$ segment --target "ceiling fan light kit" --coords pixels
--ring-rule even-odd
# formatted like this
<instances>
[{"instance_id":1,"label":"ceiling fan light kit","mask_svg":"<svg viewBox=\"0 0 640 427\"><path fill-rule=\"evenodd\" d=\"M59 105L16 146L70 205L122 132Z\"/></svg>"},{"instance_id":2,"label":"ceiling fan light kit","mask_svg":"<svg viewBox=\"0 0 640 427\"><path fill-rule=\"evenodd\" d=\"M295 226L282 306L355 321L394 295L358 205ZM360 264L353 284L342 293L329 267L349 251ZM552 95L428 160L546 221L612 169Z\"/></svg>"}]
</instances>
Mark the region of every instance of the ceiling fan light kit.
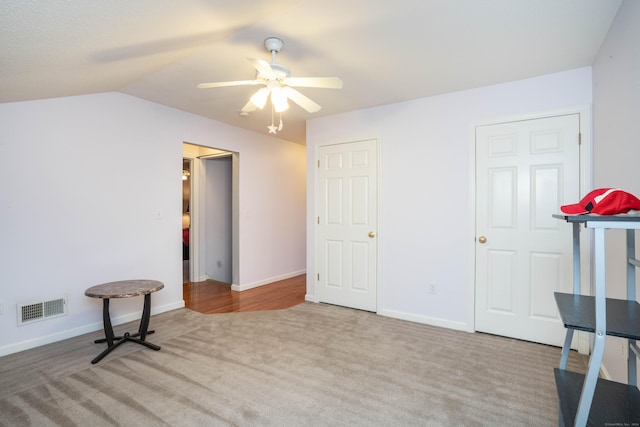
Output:
<instances>
[{"instance_id":1,"label":"ceiling fan light kit","mask_svg":"<svg viewBox=\"0 0 640 427\"><path fill-rule=\"evenodd\" d=\"M291 72L286 66L276 63L276 55L282 48L284 43L279 37L268 37L263 43L272 56L271 63L257 58L247 58L256 70L256 78L252 80L206 83L199 84L198 88L209 88L260 84L265 86L257 90L240 111L241 117L246 117L258 108L263 109L270 96L272 112L272 123L267 127L270 134L282 130L283 126L281 115L279 126L273 126L274 112L281 113L289 108L288 100L290 100L308 112L314 113L320 110L321 106L310 99L293 87L301 87L341 89L343 85L342 81L336 77L290 77Z\"/></svg>"}]
</instances>

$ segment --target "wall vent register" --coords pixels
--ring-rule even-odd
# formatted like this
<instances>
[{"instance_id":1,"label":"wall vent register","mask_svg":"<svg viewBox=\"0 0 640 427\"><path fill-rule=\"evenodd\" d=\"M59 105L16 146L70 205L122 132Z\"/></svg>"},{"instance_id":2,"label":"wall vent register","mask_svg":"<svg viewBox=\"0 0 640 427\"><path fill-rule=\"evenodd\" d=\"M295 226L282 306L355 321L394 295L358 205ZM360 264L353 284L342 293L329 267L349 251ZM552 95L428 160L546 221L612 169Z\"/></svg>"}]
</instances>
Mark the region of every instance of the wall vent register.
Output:
<instances>
[{"instance_id":1,"label":"wall vent register","mask_svg":"<svg viewBox=\"0 0 640 427\"><path fill-rule=\"evenodd\" d=\"M67 314L67 303L65 297L60 298L24 304L18 304L17 308L18 326L65 315Z\"/></svg>"}]
</instances>

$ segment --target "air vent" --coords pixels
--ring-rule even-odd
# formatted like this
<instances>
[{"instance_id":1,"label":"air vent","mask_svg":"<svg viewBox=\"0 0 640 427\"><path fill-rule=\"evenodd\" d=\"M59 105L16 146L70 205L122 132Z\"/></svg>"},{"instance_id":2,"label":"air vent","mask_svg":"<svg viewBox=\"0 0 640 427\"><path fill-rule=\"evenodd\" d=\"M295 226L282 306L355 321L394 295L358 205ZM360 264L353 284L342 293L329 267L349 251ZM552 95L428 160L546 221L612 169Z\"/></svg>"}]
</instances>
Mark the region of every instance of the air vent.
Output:
<instances>
[{"instance_id":1,"label":"air vent","mask_svg":"<svg viewBox=\"0 0 640 427\"><path fill-rule=\"evenodd\" d=\"M61 298L25 304L18 304L17 308L18 322L18 326L52 318L61 316L67 314L67 309L66 298Z\"/></svg>"}]
</instances>

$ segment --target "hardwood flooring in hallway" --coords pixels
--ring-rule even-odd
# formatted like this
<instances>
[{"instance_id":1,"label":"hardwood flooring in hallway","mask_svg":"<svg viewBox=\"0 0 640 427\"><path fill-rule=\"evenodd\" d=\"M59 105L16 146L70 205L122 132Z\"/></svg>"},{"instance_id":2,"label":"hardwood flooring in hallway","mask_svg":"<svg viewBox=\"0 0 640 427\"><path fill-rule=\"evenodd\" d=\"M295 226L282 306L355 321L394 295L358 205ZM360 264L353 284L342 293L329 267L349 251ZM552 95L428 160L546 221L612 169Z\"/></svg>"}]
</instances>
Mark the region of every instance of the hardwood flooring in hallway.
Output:
<instances>
[{"instance_id":1,"label":"hardwood flooring in hallway","mask_svg":"<svg viewBox=\"0 0 640 427\"><path fill-rule=\"evenodd\" d=\"M186 281L183 285L183 296L186 308L206 314L217 313L255 311L284 309L304 302L306 291L306 274L276 282L241 292L231 291L231 285L211 280L192 283Z\"/></svg>"}]
</instances>

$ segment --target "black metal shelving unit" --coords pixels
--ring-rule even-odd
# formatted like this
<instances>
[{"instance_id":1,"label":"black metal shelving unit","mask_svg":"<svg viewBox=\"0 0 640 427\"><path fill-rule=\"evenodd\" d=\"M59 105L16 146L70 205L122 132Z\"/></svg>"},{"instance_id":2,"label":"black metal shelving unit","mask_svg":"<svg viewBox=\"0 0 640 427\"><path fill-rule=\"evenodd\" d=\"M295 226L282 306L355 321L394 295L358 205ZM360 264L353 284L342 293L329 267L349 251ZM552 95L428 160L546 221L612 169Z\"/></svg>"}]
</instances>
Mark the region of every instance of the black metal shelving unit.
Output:
<instances>
[{"instance_id":1,"label":"black metal shelving unit","mask_svg":"<svg viewBox=\"0 0 640 427\"><path fill-rule=\"evenodd\" d=\"M559 366L554 371L559 400L559 425L572 426L601 425L640 426L640 393L637 386L636 360L640 355L640 350L635 341L640 339L640 305L636 300L636 267L640 267L640 261L635 259L635 230L640 229L640 216L625 215L613 216L583 215L553 215L573 224L574 294L556 292L555 297L559 312L567 332ZM605 232L609 229L626 229L627 269L627 300L606 298L605 263ZM604 352L606 335L628 339L628 384L610 381L598 378ZM593 265L594 269L594 296L580 295L580 224L594 231ZM590 332L595 335L588 369L585 375L565 370L574 330Z\"/></svg>"}]
</instances>

